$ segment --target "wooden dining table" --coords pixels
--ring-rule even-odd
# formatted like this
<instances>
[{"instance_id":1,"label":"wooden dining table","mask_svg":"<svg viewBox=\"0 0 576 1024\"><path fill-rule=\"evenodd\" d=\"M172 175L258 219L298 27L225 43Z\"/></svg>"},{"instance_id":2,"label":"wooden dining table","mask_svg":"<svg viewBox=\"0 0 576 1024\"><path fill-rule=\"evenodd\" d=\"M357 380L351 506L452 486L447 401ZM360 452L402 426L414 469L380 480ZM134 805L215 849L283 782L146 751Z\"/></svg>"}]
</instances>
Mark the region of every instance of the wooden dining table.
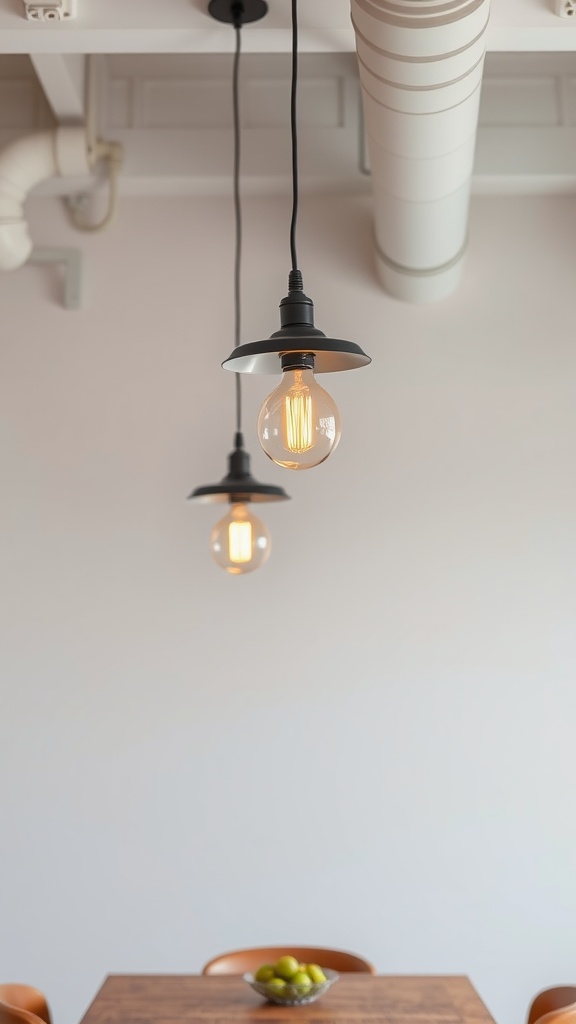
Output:
<instances>
[{"instance_id":1,"label":"wooden dining table","mask_svg":"<svg viewBox=\"0 0 576 1024\"><path fill-rule=\"evenodd\" d=\"M490 1013L466 975L398 976L343 973L337 982L314 1003L294 1007L278 1005L265 1001L239 976L165 975L131 975L113 974L106 977L80 1024L445 1024L494 1024Z\"/></svg>"}]
</instances>

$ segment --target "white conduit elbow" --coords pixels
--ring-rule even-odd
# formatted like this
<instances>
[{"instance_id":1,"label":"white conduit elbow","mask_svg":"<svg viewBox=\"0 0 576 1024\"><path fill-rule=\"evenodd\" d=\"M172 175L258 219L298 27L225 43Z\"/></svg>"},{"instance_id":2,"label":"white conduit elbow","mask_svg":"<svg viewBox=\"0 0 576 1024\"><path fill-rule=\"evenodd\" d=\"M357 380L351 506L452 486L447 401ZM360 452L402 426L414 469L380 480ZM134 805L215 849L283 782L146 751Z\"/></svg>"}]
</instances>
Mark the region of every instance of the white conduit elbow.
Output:
<instances>
[{"instance_id":1,"label":"white conduit elbow","mask_svg":"<svg viewBox=\"0 0 576 1024\"><path fill-rule=\"evenodd\" d=\"M355 32L373 188L377 266L383 287L394 296L407 302L426 302L441 299L453 292L460 282L467 239L469 203L490 0L351 0L352 20Z\"/></svg>"},{"instance_id":2,"label":"white conduit elbow","mask_svg":"<svg viewBox=\"0 0 576 1024\"><path fill-rule=\"evenodd\" d=\"M29 257L32 250L32 243L24 213L24 204L30 190L44 180L57 175L84 175L90 172L87 150L85 129L80 127L64 127L53 130L38 132L16 139L0 151L0 271L20 268Z\"/></svg>"}]
</instances>

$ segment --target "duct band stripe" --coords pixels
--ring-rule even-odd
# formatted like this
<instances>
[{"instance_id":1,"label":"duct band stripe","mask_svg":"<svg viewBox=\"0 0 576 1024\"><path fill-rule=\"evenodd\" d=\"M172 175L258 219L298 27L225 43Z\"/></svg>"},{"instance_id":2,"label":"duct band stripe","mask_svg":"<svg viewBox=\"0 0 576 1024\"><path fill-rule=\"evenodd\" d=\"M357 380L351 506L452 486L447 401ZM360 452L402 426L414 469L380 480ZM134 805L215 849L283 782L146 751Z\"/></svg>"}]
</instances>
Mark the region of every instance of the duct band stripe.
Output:
<instances>
[{"instance_id":1,"label":"duct band stripe","mask_svg":"<svg viewBox=\"0 0 576 1024\"><path fill-rule=\"evenodd\" d=\"M357 53L358 62L372 78L377 80L387 86L396 89L414 92L431 92L435 90L441 90L464 80L468 77L481 65L484 60L484 52L481 56L463 75L437 83L421 85L410 85L388 79L375 73ZM472 91L473 93L477 87L475 85Z\"/></svg>"},{"instance_id":2,"label":"duct band stripe","mask_svg":"<svg viewBox=\"0 0 576 1024\"><path fill-rule=\"evenodd\" d=\"M454 110L465 103L481 88L482 82L480 81L471 92L457 103L444 107L440 107L434 110L422 112L414 111L405 111L384 102L378 98L369 90L363 81L362 86L363 93L367 96L379 107L407 117L415 117L419 118L426 117L432 117L450 110ZM472 131L476 132L477 125L475 120Z\"/></svg>"},{"instance_id":3,"label":"duct band stripe","mask_svg":"<svg viewBox=\"0 0 576 1024\"><path fill-rule=\"evenodd\" d=\"M454 50L444 52L428 56L413 56L395 53L384 49L376 45L361 32L352 15L351 20L357 38L361 39L368 49L382 57L391 60L419 64L433 63L446 60L464 53L479 42L486 33L489 21L487 18L480 32L465 45Z\"/></svg>"},{"instance_id":4,"label":"duct band stripe","mask_svg":"<svg viewBox=\"0 0 576 1024\"><path fill-rule=\"evenodd\" d=\"M449 8L447 4L437 10L445 10L449 12L439 17L428 10L409 15L398 13L403 9L396 7L393 11L389 8L385 9L375 6L368 0L354 0L355 4L376 21L387 23L393 27L413 29L427 29L451 25L468 17L485 5L488 5L488 0L474 0L464 8L459 4L457 8Z\"/></svg>"},{"instance_id":5,"label":"duct band stripe","mask_svg":"<svg viewBox=\"0 0 576 1024\"><path fill-rule=\"evenodd\" d=\"M393 260L384 253L380 246L376 237L374 237L374 242L377 255L386 266L397 273L408 277L417 278L424 278L431 277L442 274L456 266L460 263L464 256L468 245L468 236L467 236L462 247L456 255L448 261L440 265L428 268L414 268L405 266Z\"/></svg>"}]
</instances>

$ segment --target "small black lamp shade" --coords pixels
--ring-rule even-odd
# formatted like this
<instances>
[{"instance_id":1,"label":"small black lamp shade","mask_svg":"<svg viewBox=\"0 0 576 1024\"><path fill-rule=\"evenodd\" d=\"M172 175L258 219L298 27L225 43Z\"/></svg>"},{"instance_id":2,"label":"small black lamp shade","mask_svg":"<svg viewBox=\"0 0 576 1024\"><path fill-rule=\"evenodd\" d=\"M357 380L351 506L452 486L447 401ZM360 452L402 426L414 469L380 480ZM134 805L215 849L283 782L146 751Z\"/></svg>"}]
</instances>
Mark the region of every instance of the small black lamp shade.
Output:
<instances>
[{"instance_id":1,"label":"small black lamp shade","mask_svg":"<svg viewBox=\"0 0 576 1024\"><path fill-rule=\"evenodd\" d=\"M239 431L235 435L235 449L228 457L229 471L219 484L212 484L196 488L189 496L189 500L195 500L206 504L244 502L259 503L289 500L289 496L281 487L259 483L250 473L250 456L244 449L243 435Z\"/></svg>"},{"instance_id":2,"label":"small black lamp shade","mask_svg":"<svg viewBox=\"0 0 576 1024\"><path fill-rule=\"evenodd\" d=\"M314 369L315 373L332 372L352 369L369 364L371 360L356 343L329 338L314 326L314 306L312 300L302 291L302 274L298 271L291 271L289 277L289 292L280 302L281 329L273 334L268 340L248 343L236 347L222 366L240 373L277 374L281 368L281 356L290 353L308 353L314 355Z\"/></svg>"}]
</instances>

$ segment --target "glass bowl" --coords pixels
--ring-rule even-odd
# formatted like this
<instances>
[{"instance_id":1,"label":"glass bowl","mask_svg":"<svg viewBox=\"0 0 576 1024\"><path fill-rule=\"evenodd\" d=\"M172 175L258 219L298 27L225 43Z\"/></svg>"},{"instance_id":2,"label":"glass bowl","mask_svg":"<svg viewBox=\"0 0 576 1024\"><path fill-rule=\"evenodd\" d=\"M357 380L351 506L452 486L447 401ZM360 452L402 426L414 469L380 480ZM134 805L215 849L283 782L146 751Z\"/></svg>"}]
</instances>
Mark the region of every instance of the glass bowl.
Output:
<instances>
[{"instance_id":1,"label":"glass bowl","mask_svg":"<svg viewBox=\"0 0 576 1024\"><path fill-rule=\"evenodd\" d=\"M339 974L334 970L322 968L327 980L319 983L313 983L308 987L294 985L288 982L282 990L276 989L267 982L257 982L252 973L244 973L243 978L255 991L271 1002L290 1006L303 1005L311 1003L319 999L339 978Z\"/></svg>"}]
</instances>

